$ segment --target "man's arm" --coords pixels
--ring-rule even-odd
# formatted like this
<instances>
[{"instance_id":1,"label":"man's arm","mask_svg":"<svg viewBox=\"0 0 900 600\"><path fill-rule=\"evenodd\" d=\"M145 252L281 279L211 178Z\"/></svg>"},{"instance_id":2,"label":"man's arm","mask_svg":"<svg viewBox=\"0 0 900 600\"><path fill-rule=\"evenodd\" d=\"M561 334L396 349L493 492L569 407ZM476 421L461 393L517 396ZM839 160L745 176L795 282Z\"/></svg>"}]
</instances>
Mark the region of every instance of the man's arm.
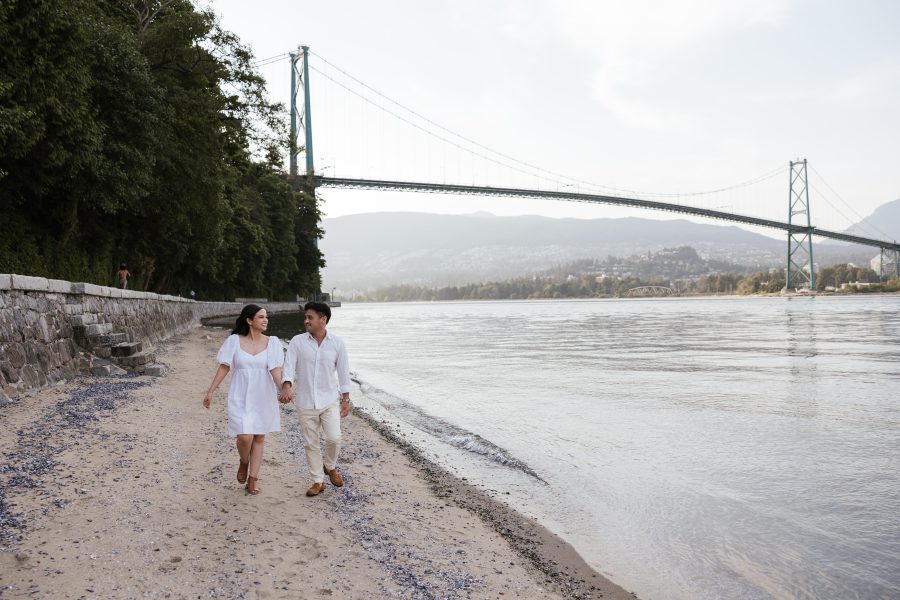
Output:
<instances>
[{"instance_id":1,"label":"man's arm","mask_svg":"<svg viewBox=\"0 0 900 600\"><path fill-rule=\"evenodd\" d=\"M297 369L296 362L299 354L296 339L292 339L289 344L282 372L281 382L281 393L278 399L284 403L288 403L292 400L293 392L293 383Z\"/></svg>"},{"instance_id":2,"label":"man's arm","mask_svg":"<svg viewBox=\"0 0 900 600\"><path fill-rule=\"evenodd\" d=\"M337 350L336 364L335 365L340 386L341 398L341 417L345 417L349 414L350 406L350 393L352 389L352 383L350 378L348 354L342 339Z\"/></svg>"}]
</instances>

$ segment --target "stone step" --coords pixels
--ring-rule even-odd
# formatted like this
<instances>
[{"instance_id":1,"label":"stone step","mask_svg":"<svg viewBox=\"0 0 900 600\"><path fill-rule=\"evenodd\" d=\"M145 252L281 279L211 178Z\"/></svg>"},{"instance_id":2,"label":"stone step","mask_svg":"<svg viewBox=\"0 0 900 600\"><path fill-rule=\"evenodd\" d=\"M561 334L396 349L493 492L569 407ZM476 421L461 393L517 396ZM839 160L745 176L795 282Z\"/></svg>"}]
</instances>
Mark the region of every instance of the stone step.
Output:
<instances>
[{"instance_id":1,"label":"stone step","mask_svg":"<svg viewBox=\"0 0 900 600\"><path fill-rule=\"evenodd\" d=\"M90 340L94 346L115 346L127 342L127 334L123 333L112 333L96 336L91 336Z\"/></svg>"},{"instance_id":2,"label":"stone step","mask_svg":"<svg viewBox=\"0 0 900 600\"><path fill-rule=\"evenodd\" d=\"M127 357L141 352L143 348L142 342L125 342L116 344L111 347L111 355L115 357Z\"/></svg>"},{"instance_id":3,"label":"stone step","mask_svg":"<svg viewBox=\"0 0 900 600\"><path fill-rule=\"evenodd\" d=\"M93 336L111 334L113 331L113 325L110 323L95 323L97 324L83 325L73 325L73 332L76 338L87 338Z\"/></svg>"},{"instance_id":4,"label":"stone step","mask_svg":"<svg viewBox=\"0 0 900 600\"><path fill-rule=\"evenodd\" d=\"M85 326L85 336L103 335L113 333L113 323L98 323Z\"/></svg>"},{"instance_id":5,"label":"stone step","mask_svg":"<svg viewBox=\"0 0 900 600\"><path fill-rule=\"evenodd\" d=\"M92 351L93 353L107 357L110 355L109 349L111 346L123 343L127 341L127 334L121 333L111 333L102 335L82 336L76 334L75 339L79 346ZM97 352L105 348L105 352Z\"/></svg>"},{"instance_id":6,"label":"stone step","mask_svg":"<svg viewBox=\"0 0 900 600\"><path fill-rule=\"evenodd\" d=\"M127 371L113 364L108 364L106 365L96 365L90 368L91 374L95 376L127 375Z\"/></svg>"},{"instance_id":7,"label":"stone step","mask_svg":"<svg viewBox=\"0 0 900 600\"><path fill-rule=\"evenodd\" d=\"M90 325L97 324L98 322L97 315L92 313L83 313L69 316L69 323L73 326L79 326L84 327Z\"/></svg>"},{"instance_id":8,"label":"stone step","mask_svg":"<svg viewBox=\"0 0 900 600\"><path fill-rule=\"evenodd\" d=\"M138 374L157 377L161 377L166 375L168 371L168 367L163 364L148 364L134 368L134 372Z\"/></svg>"},{"instance_id":9,"label":"stone step","mask_svg":"<svg viewBox=\"0 0 900 600\"><path fill-rule=\"evenodd\" d=\"M113 356L112 359L117 365L127 369L133 369L156 361L156 356L154 351L144 351L132 355L119 357Z\"/></svg>"}]
</instances>

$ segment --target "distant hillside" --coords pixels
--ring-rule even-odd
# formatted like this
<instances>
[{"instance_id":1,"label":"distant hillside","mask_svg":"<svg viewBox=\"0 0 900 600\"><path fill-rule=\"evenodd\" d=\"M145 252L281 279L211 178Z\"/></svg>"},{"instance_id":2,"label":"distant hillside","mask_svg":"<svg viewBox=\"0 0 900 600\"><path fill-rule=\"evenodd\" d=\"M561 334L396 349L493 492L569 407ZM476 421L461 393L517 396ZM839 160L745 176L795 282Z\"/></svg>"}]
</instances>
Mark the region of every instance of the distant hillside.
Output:
<instances>
[{"instance_id":1,"label":"distant hillside","mask_svg":"<svg viewBox=\"0 0 900 600\"><path fill-rule=\"evenodd\" d=\"M845 232L855 235L879 239L900 240L900 199L879 206L868 218L848 228Z\"/></svg>"},{"instance_id":2,"label":"distant hillside","mask_svg":"<svg viewBox=\"0 0 900 600\"><path fill-rule=\"evenodd\" d=\"M328 263L323 275L325 286L348 290L360 290L400 283L451 285L489 279L527 275L577 259L625 256L679 246L692 246L705 258L726 261L750 267L766 268L783 263L784 242L732 226L695 223L681 219L663 221L630 217L617 219L558 219L536 216L500 217L482 213L471 215L445 215L394 212L353 215L323 220L325 235L320 246Z\"/></svg>"}]
</instances>

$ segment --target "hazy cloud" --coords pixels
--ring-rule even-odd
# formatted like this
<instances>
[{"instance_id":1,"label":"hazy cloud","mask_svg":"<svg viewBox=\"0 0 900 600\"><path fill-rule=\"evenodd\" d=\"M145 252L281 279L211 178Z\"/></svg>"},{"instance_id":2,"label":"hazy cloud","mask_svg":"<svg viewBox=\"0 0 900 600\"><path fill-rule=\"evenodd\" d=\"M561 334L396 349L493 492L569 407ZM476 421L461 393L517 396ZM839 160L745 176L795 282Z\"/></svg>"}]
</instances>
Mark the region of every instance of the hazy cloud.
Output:
<instances>
[{"instance_id":1,"label":"hazy cloud","mask_svg":"<svg viewBox=\"0 0 900 600\"><path fill-rule=\"evenodd\" d=\"M891 58L882 60L870 65L865 69L857 73L852 74L838 81L836 86L828 92L828 97L835 102L854 108L861 109L877 105L896 104L897 95L900 90L900 59Z\"/></svg>"},{"instance_id":2,"label":"hazy cloud","mask_svg":"<svg viewBox=\"0 0 900 600\"><path fill-rule=\"evenodd\" d=\"M595 100L615 117L642 128L686 130L693 126L694 120L689 113L667 105L658 95L652 93L654 83L679 56L715 39L743 29L776 24L785 19L791 0L734 0L727 2L712 0L605 2L582 0L551 4L519 0L507 4L507 22L502 30L509 36L538 43L554 43L566 45L593 64L592 87Z\"/></svg>"}]
</instances>

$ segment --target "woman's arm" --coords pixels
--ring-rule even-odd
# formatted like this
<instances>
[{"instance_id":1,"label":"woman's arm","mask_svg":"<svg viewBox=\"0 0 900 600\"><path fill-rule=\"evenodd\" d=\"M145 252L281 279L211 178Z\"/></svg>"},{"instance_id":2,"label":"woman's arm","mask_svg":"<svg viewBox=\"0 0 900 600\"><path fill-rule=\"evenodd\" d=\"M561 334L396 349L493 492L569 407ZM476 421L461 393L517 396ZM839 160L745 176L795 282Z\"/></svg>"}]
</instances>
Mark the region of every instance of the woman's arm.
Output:
<instances>
[{"instance_id":1,"label":"woman's arm","mask_svg":"<svg viewBox=\"0 0 900 600\"><path fill-rule=\"evenodd\" d=\"M277 367L270 370L272 376L275 383L277 389L279 390L281 389L283 368L281 367Z\"/></svg>"},{"instance_id":2,"label":"woman's arm","mask_svg":"<svg viewBox=\"0 0 900 600\"><path fill-rule=\"evenodd\" d=\"M212 382L203 400L203 405L205 408L209 408L211 403L213 393L228 373L230 369L228 365L220 364L219 365Z\"/></svg>"}]
</instances>

